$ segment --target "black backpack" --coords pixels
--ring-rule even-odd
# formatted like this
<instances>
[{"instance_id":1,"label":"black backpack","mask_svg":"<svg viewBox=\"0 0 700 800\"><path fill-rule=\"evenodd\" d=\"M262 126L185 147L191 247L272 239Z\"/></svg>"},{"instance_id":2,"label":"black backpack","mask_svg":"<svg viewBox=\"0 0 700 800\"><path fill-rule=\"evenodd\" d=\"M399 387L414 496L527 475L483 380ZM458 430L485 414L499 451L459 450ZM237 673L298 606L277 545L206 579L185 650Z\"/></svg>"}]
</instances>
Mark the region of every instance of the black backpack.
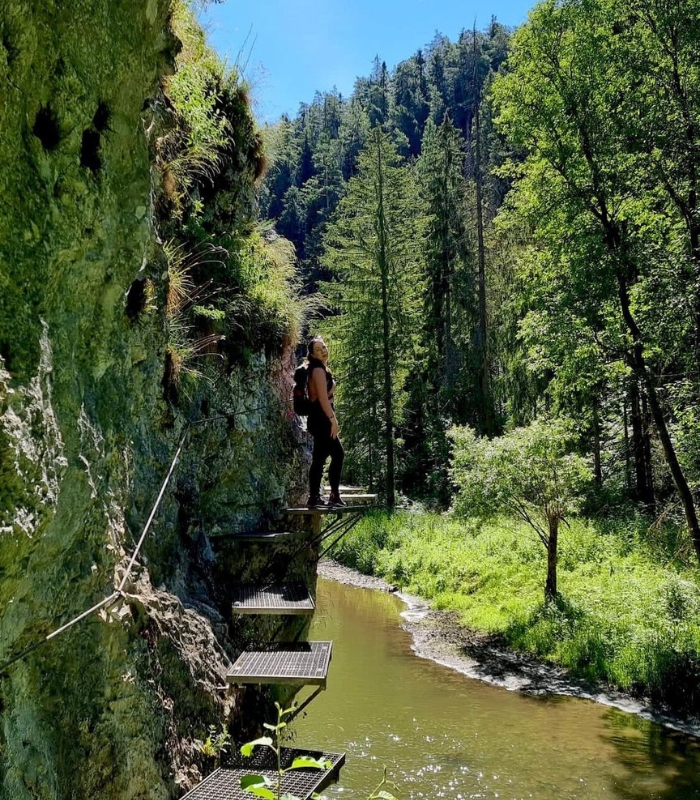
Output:
<instances>
[{"instance_id":1,"label":"black backpack","mask_svg":"<svg viewBox=\"0 0 700 800\"><path fill-rule=\"evenodd\" d=\"M306 364L303 364L295 370L294 377L293 402L294 412L300 416L308 416L311 408L311 402L308 395L308 368Z\"/></svg>"}]
</instances>

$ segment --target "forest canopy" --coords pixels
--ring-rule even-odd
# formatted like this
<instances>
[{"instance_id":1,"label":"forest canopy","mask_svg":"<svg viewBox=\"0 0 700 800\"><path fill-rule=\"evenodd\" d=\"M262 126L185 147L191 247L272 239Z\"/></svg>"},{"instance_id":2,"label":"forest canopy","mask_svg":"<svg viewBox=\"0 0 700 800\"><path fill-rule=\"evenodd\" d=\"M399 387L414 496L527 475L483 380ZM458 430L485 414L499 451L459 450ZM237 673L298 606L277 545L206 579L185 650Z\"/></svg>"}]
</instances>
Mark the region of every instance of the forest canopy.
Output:
<instances>
[{"instance_id":1,"label":"forest canopy","mask_svg":"<svg viewBox=\"0 0 700 800\"><path fill-rule=\"evenodd\" d=\"M322 93L265 131L272 163L262 189L261 211L295 247L306 293L321 293L328 310L319 327L328 334L340 382L340 403L352 479L378 487L390 499L394 492L441 507L450 506L456 489L448 469L455 445L447 432L463 425L488 438L521 429L542 418L563 420L572 431L571 452L589 461L594 479L580 508L601 513L630 509L681 521L691 533L687 543L700 555L696 492L699 478L700 228L697 179L700 168L700 3L657 0L543 0L516 32L494 21L483 31L465 29L454 43L442 35L391 70L377 57L369 77L358 79L350 97ZM377 195L377 171L389 168L371 154L380 134L391 151L393 176L382 191L402 191L403 219L384 219L386 246L412 255L395 261L390 283L401 301L386 307L387 326L380 328L377 314L357 315L361 294L383 271L379 260L369 267L351 256L352 241L361 236L358 202L374 215L385 198ZM380 348L385 333L392 346L384 359ZM382 390L382 367L392 367Z\"/></svg>"}]
</instances>

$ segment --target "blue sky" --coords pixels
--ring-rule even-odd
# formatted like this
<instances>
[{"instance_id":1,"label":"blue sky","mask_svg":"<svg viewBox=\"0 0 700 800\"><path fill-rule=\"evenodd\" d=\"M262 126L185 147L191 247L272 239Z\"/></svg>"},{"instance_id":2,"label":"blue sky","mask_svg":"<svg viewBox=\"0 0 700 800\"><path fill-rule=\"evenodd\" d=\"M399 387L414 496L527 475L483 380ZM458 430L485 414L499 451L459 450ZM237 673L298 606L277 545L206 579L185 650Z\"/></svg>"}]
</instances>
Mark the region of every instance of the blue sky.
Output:
<instances>
[{"instance_id":1,"label":"blue sky","mask_svg":"<svg viewBox=\"0 0 700 800\"><path fill-rule=\"evenodd\" d=\"M487 4L473 0L270 0L228 0L221 4L210 4L200 15L211 43L229 63L247 63L246 74L252 84L257 116L262 121L275 121L282 113L295 114L300 102L310 102L316 90L330 90L334 85L345 95L350 95L356 76L368 76L376 54L391 68L429 42L437 30L454 41L463 28L485 28L494 14L502 24L515 26L523 22L535 0L492 0Z\"/></svg>"}]
</instances>

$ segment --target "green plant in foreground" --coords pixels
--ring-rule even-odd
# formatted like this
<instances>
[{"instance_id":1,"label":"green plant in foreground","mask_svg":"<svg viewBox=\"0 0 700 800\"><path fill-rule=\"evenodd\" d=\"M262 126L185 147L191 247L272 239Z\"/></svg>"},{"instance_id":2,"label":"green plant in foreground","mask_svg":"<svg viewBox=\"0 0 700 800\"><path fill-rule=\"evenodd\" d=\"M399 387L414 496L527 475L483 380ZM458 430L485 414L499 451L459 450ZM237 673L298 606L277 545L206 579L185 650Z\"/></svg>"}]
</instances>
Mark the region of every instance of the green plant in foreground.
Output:
<instances>
[{"instance_id":1,"label":"green plant in foreground","mask_svg":"<svg viewBox=\"0 0 700 800\"><path fill-rule=\"evenodd\" d=\"M299 800L289 793L282 794L282 781L284 774L292 770L306 768L317 769L321 770L330 768L331 764L328 760L315 758L308 756L296 757L288 768L282 768L281 756L282 752L281 735L287 726L286 718L293 714L296 709L296 705L283 710L279 703L274 703L278 713L277 725L265 723L264 728L272 733L272 736L264 736L242 745L240 752L245 756L251 756L256 746L265 746L272 750L276 757L277 765L277 774L276 781L272 781L266 775L254 775L246 776L241 779L241 788L265 800Z\"/></svg>"},{"instance_id":2,"label":"green plant in foreground","mask_svg":"<svg viewBox=\"0 0 700 800\"><path fill-rule=\"evenodd\" d=\"M230 745L231 739L230 734L223 727L218 731L215 725L211 725L206 739L201 746L201 751L203 755L220 760L221 754L227 751Z\"/></svg>"},{"instance_id":3,"label":"green plant in foreground","mask_svg":"<svg viewBox=\"0 0 700 800\"><path fill-rule=\"evenodd\" d=\"M326 759L318 759L308 756L297 757L288 768L282 768L281 755L282 751L281 736L287 725L285 718L296 712L296 703L287 709L282 709L279 703L274 703L278 713L277 725L265 723L264 727L271 732L273 736L264 736L242 745L239 751L245 756L251 756L256 746L266 746L274 752L277 760L277 779L273 781L263 775L252 775L243 777L240 784L242 789L266 800L300 800L290 793L282 793L282 781L284 774L295 769L309 768L322 770L328 769L333 765ZM385 765L382 779L369 796L367 800L397 800L396 796L388 791L386 786L397 792L399 787L387 780L387 769ZM322 800L318 794L312 797Z\"/></svg>"},{"instance_id":4,"label":"green plant in foreground","mask_svg":"<svg viewBox=\"0 0 700 800\"><path fill-rule=\"evenodd\" d=\"M387 779L387 768L384 766L382 779L377 786L368 797L368 800L397 800L396 796L383 787L390 787L394 791L398 791L398 787Z\"/></svg>"}]
</instances>

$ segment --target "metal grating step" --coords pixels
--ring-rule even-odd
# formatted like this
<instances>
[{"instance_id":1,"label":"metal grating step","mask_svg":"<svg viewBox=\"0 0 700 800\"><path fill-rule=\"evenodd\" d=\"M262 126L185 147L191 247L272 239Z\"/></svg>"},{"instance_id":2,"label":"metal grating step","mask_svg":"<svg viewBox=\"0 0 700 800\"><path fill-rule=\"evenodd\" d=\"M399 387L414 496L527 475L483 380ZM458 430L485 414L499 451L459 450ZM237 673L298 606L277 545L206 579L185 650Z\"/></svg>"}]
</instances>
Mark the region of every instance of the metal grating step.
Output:
<instances>
[{"instance_id":1,"label":"metal grating step","mask_svg":"<svg viewBox=\"0 0 700 800\"><path fill-rule=\"evenodd\" d=\"M332 642L320 642L272 645L264 650L243 652L232 666L227 676L228 683L237 684L250 683L259 684L298 684L326 686L326 680L332 652Z\"/></svg>"},{"instance_id":2,"label":"metal grating step","mask_svg":"<svg viewBox=\"0 0 700 800\"><path fill-rule=\"evenodd\" d=\"M367 493L362 491L352 492L343 492L341 488L341 497L348 505L357 504L364 504L376 501L378 495L373 493Z\"/></svg>"},{"instance_id":3,"label":"metal grating step","mask_svg":"<svg viewBox=\"0 0 700 800\"><path fill-rule=\"evenodd\" d=\"M243 532L233 533L229 535L231 539L235 541L255 543L256 542L277 542L292 541L309 537L308 531L300 530L298 531L265 531Z\"/></svg>"},{"instance_id":4,"label":"metal grating step","mask_svg":"<svg viewBox=\"0 0 700 800\"><path fill-rule=\"evenodd\" d=\"M302 582L283 585L272 585L261 588L254 586L241 586L237 589L233 602L233 614L253 614L260 615L264 614L281 615L310 615L314 614L315 604L306 586Z\"/></svg>"},{"instance_id":5,"label":"metal grating step","mask_svg":"<svg viewBox=\"0 0 700 800\"><path fill-rule=\"evenodd\" d=\"M258 748L249 759L237 754L226 767L218 769L185 796L183 800L250 800L256 796L240 788L241 778L253 774L263 774L275 782L277 778L276 766L274 754L267 748ZM304 800L308 800L313 794L324 790L330 783L337 781L339 773L345 762L345 754L340 754L282 748L282 767L287 768L297 756L309 756L330 761L333 766L328 770L306 769L296 769L285 774L282 783L282 793L288 793Z\"/></svg>"},{"instance_id":6,"label":"metal grating step","mask_svg":"<svg viewBox=\"0 0 700 800\"><path fill-rule=\"evenodd\" d=\"M356 505L350 504L350 497L346 501L349 505L342 507L327 507L309 508L305 507L291 508L284 509L285 514L292 517L321 515L322 516L333 514L341 515L351 513L362 513L370 508L369 501L365 503ZM377 496L371 496L373 501Z\"/></svg>"},{"instance_id":7,"label":"metal grating step","mask_svg":"<svg viewBox=\"0 0 700 800\"><path fill-rule=\"evenodd\" d=\"M377 498L377 494L361 493L353 493L346 495L345 501L349 504L358 504L374 502ZM342 492L341 495L342 498Z\"/></svg>"}]
</instances>

